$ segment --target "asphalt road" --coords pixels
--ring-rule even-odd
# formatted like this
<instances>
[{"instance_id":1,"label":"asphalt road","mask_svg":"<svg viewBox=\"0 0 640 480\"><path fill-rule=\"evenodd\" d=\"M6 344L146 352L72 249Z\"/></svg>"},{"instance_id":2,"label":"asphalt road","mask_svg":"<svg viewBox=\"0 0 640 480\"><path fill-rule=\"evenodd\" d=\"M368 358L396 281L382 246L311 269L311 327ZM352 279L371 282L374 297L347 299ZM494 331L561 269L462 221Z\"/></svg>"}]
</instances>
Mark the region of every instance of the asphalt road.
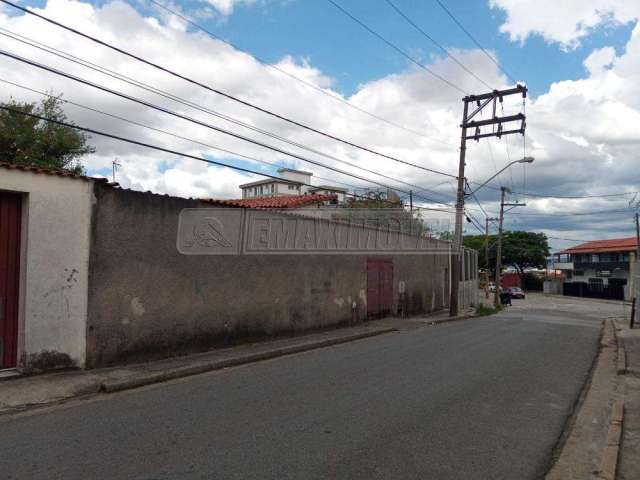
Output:
<instances>
[{"instance_id":1,"label":"asphalt road","mask_svg":"<svg viewBox=\"0 0 640 480\"><path fill-rule=\"evenodd\" d=\"M601 320L619 307L592 303L527 300L501 315L400 332L338 346L184 379L37 413L0 420L0 478L7 479L393 479L533 479L542 477L549 464L553 449L585 380L597 352Z\"/></svg>"}]
</instances>

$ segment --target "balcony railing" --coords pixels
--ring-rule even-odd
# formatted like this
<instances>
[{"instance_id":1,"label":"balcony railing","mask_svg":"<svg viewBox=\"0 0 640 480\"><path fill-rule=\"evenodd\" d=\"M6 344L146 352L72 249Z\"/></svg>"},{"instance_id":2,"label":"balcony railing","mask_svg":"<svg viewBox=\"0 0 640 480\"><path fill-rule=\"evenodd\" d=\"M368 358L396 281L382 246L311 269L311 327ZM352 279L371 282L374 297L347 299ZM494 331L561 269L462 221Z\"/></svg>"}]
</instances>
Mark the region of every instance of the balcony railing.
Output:
<instances>
[{"instance_id":1,"label":"balcony railing","mask_svg":"<svg viewBox=\"0 0 640 480\"><path fill-rule=\"evenodd\" d=\"M608 270L613 271L617 269L627 271L629 271L629 262L582 262L574 261L574 269L579 270L593 269L600 270Z\"/></svg>"}]
</instances>

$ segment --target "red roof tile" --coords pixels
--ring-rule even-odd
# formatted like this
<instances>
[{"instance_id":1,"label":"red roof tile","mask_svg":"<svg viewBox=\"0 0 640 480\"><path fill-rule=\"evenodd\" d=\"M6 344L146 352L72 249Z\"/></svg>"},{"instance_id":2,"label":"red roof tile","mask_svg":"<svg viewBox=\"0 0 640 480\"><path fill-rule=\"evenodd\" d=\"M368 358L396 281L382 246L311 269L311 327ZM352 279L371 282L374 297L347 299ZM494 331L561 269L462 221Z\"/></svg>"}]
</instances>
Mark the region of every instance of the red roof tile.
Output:
<instances>
[{"instance_id":1,"label":"red roof tile","mask_svg":"<svg viewBox=\"0 0 640 480\"><path fill-rule=\"evenodd\" d=\"M278 208L282 209L289 208L298 208L334 200L338 196L334 194L323 195L317 194L309 194L305 195L267 197L244 199L224 200L217 200L213 199L204 201L220 205L236 207L255 208Z\"/></svg>"},{"instance_id":2,"label":"red roof tile","mask_svg":"<svg viewBox=\"0 0 640 480\"><path fill-rule=\"evenodd\" d=\"M635 251L637 247L637 242L636 237L629 237L620 239L600 240L592 241L581 244L563 251L560 253L568 253L572 254L576 253L607 252L620 252Z\"/></svg>"}]
</instances>

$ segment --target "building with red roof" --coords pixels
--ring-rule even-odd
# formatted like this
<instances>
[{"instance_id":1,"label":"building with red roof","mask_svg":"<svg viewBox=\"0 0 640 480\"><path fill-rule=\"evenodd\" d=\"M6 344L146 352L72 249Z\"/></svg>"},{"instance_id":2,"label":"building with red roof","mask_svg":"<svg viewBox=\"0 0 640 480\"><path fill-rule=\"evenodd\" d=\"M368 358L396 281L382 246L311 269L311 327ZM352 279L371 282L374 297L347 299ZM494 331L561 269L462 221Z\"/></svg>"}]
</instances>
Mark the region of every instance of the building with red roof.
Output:
<instances>
[{"instance_id":1,"label":"building with red roof","mask_svg":"<svg viewBox=\"0 0 640 480\"><path fill-rule=\"evenodd\" d=\"M562 271L565 277L565 294L575 294L581 296L590 296L629 300L633 296L635 275L637 262L636 255L638 244L636 237L589 241L564 250L554 255L553 262L553 269Z\"/></svg>"}]
</instances>

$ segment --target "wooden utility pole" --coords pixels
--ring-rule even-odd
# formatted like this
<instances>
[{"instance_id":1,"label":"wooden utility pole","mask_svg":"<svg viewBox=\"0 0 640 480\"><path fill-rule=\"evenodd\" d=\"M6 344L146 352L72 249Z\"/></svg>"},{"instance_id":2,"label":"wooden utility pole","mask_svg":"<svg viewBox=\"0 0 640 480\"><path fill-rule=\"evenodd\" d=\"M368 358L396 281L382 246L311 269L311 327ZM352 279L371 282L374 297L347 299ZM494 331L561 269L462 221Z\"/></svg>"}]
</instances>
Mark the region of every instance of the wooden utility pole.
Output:
<instances>
[{"instance_id":1,"label":"wooden utility pole","mask_svg":"<svg viewBox=\"0 0 640 480\"><path fill-rule=\"evenodd\" d=\"M449 312L450 316L457 316L459 312L459 283L461 278L462 256L462 231L465 197L465 175L466 141L471 140L478 141L482 138L491 137L501 137L505 135L518 133L525 134L525 113L500 117L496 116L498 102L502 103L505 96L520 94L525 98L527 93L527 87L518 84L514 88L502 90L495 90L488 93L476 95L469 95L463 98L463 116L461 126L461 133L456 210L455 228L453 240L453 252L454 258L452 262L451 272L450 305ZM484 109L484 108L492 102L492 117L485 120L471 120ZM520 122L518 128L512 128L508 130L503 130L503 125L512 122ZM483 133L481 129L486 126L495 126L492 131ZM470 114L469 106L475 104L476 108ZM467 135L469 129L475 129L473 134Z\"/></svg>"}]
</instances>

